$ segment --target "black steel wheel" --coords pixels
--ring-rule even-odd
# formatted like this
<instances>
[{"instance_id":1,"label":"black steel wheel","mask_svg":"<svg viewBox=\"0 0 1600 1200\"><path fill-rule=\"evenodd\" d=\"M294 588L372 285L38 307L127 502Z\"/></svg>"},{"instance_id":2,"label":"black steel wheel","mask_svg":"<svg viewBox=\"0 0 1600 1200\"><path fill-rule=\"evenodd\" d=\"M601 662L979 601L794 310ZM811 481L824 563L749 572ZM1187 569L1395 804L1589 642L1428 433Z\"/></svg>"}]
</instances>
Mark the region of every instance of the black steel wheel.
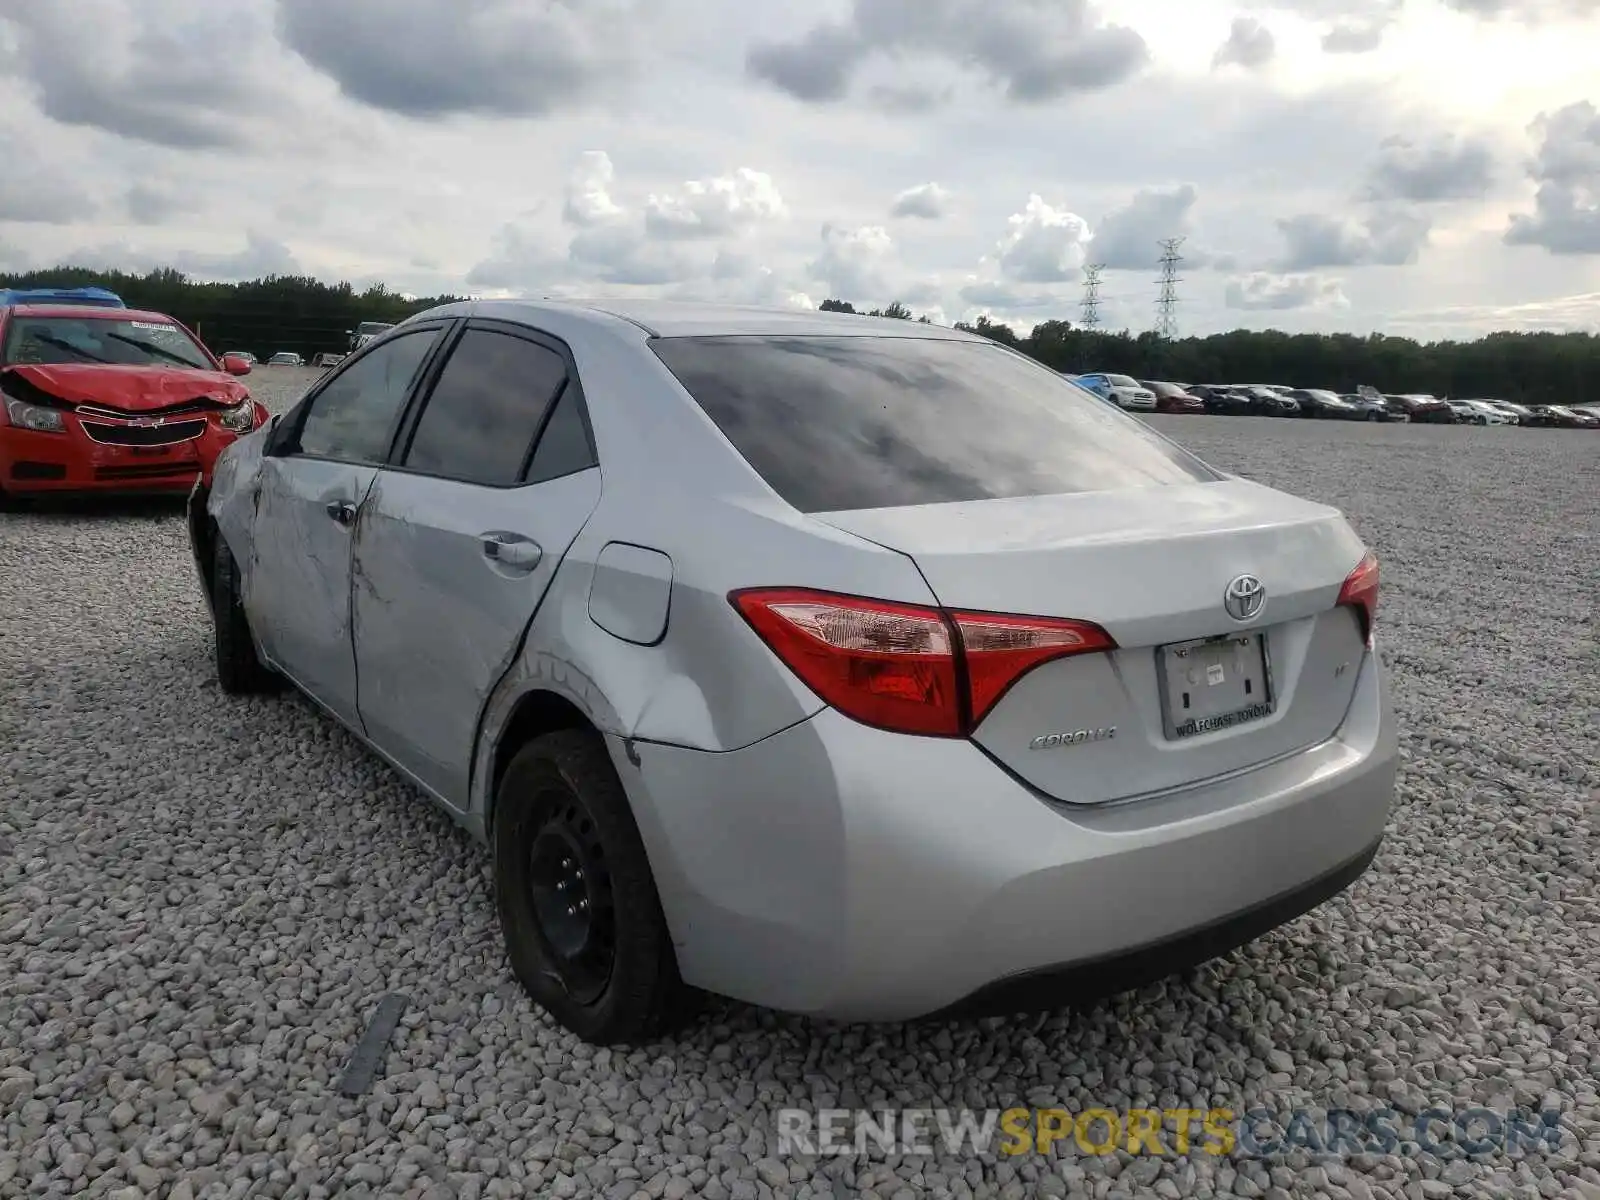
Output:
<instances>
[{"instance_id":1,"label":"black steel wheel","mask_svg":"<svg viewBox=\"0 0 1600 1200\"><path fill-rule=\"evenodd\" d=\"M596 824L571 793L556 792L542 798L542 822L532 838L527 879L531 903L541 939L550 952L547 967L559 975L566 993L578 1003L589 1004L599 997L610 980L616 956L615 906L604 850Z\"/></svg>"},{"instance_id":2,"label":"black steel wheel","mask_svg":"<svg viewBox=\"0 0 1600 1200\"><path fill-rule=\"evenodd\" d=\"M562 729L535 738L512 757L497 788L491 828L496 904L511 968L531 998L567 1029L595 1044L634 1044L658 1036L686 1015L689 996L678 975L676 957L647 856L629 801L601 737L590 730Z\"/></svg>"}]
</instances>

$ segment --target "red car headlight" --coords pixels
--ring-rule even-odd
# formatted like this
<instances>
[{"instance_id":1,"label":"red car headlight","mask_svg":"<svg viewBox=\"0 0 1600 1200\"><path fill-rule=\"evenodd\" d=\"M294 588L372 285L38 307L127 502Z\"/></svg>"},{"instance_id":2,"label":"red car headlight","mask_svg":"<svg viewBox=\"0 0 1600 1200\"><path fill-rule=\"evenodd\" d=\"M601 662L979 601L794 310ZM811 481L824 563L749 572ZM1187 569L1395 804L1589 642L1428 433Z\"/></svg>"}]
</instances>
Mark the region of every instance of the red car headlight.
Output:
<instances>
[{"instance_id":1,"label":"red car headlight","mask_svg":"<svg viewBox=\"0 0 1600 1200\"><path fill-rule=\"evenodd\" d=\"M256 424L256 407L253 401L248 397L236 406L222 411L218 415L218 422L227 430L237 433L247 433L253 430Z\"/></svg>"}]
</instances>

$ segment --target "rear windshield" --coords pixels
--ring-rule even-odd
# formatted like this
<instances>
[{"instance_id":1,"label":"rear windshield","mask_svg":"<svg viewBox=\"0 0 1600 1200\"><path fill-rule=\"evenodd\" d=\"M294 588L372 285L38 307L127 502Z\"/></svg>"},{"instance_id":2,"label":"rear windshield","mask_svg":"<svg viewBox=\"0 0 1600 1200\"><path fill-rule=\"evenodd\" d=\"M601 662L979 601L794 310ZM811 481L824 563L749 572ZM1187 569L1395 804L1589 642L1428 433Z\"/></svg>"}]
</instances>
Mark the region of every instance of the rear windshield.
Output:
<instances>
[{"instance_id":1,"label":"rear windshield","mask_svg":"<svg viewBox=\"0 0 1600 1200\"><path fill-rule=\"evenodd\" d=\"M7 364L112 364L128 366L172 366L214 370L214 366L183 328L171 323L127 319L17 316L8 324L0 362Z\"/></svg>"},{"instance_id":2,"label":"rear windshield","mask_svg":"<svg viewBox=\"0 0 1600 1200\"><path fill-rule=\"evenodd\" d=\"M1196 459L1047 368L992 344L919 338L796 336L724 336L655 339L653 350L746 460L785 501L803 512L823 512L1180 484L1221 478Z\"/></svg>"}]
</instances>

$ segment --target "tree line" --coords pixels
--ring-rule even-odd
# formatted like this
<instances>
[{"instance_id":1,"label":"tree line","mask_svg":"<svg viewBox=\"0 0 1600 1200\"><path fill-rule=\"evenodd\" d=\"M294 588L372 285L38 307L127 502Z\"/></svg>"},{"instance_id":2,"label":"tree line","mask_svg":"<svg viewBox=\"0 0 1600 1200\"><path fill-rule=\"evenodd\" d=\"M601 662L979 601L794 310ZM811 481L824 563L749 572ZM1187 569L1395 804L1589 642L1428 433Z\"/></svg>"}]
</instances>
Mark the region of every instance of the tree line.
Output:
<instances>
[{"instance_id":1,"label":"tree line","mask_svg":"<svg viewBox=\"0 0 1600 1200\"><path fill-rule=\"evenodd\" d=\"M1600 403L1600 337L1590 333L1496 332L1476 340L1423 342L1388 335L1308 334L1245 330L1168 340L1153 334L1081 329L1060 318L1042 321L1024 337L1007 325L981 318L960 327L1013 347L1058 370L1080 372L1095 370L1189 383L1278 383L1348 392L1367 384L1385 392L1424 392L1455 398L1484 397L1536 403ZM195 330L214 351L249 350L260 358L285 349L308 356L347 349L349 331L362 321L396 322L431 307L465 298L456 296L407 297L378 284L359 292L349 283L330 284L305 276L274 276L243 282L205 282L168 268L142 274L62 267L19 274L0 274L0 287L102 286L116 292L131 307L167 313ZM863 314L928 322L899 302ZM820 307L826 311L858 312L846 299L827 299Z\"/></svg>"},{"instance_id":2,"label":"tree line","mask_svg":"<svg viewBox=\"0 0 1600 1200\"><path fill-rule=\"evenodd\" d=\"M1386 393L1422 392L1449 398L1491 398L1518 402L1578 404L1600 402L1600 337L1590 333L1496 332L1475 340L1421 342L1391 335L1309 334L1246 330L1168 340L1152 332L1108 332L1078 328L1064 320L1045 320L1022 337L1007 325L981 317L972 323L957 322L955 327L992 338L1061 371L1123 373L1143 380L1166 380L1189 384L1266 383L1352 392L1364 384ZM911 310L898 303L862 314L912 320ZM848 300L828 299L819 308L852 314L858 311Z\"/></svg>"}]
</instances>

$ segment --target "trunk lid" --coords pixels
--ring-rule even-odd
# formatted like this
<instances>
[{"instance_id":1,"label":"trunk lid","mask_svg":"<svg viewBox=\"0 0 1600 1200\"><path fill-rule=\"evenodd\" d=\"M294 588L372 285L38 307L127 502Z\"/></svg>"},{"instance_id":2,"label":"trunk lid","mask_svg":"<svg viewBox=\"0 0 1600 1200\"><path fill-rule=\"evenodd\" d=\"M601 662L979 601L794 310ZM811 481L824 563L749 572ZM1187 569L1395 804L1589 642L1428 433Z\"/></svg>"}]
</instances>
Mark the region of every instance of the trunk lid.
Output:
<instances>
[{"instance_id":1,"label":"trunk lid","mask_svg":"<svg viewBox=\"0 0 1600 1200\"><path fill-rule=\"evenodd\" d=\"M1006 692L977 728L974 740L1004 766L1042 792L1067 803L1097 803L1179 787L1254 766L1325 740L1338 729L1352 697L1364 646L1356 614L1335 607L1338 592L1365 549L1339 512L1238 478L1188 485L822 514L817 519L910 556L946 608L1090 620L1110 632L1119 649L1049 662L1027 673ZM1267 597L1259 614L1244 622L1229 615L1223 598L1231 582L1245 574L1259 579ZM1236 723L1190 719L1213 710L1252 713ZM1214 638L1234 640L1173 653L1161 648ZM1272 711L1261 712L1263 687Z\"/></svg>"}]
</instances>

